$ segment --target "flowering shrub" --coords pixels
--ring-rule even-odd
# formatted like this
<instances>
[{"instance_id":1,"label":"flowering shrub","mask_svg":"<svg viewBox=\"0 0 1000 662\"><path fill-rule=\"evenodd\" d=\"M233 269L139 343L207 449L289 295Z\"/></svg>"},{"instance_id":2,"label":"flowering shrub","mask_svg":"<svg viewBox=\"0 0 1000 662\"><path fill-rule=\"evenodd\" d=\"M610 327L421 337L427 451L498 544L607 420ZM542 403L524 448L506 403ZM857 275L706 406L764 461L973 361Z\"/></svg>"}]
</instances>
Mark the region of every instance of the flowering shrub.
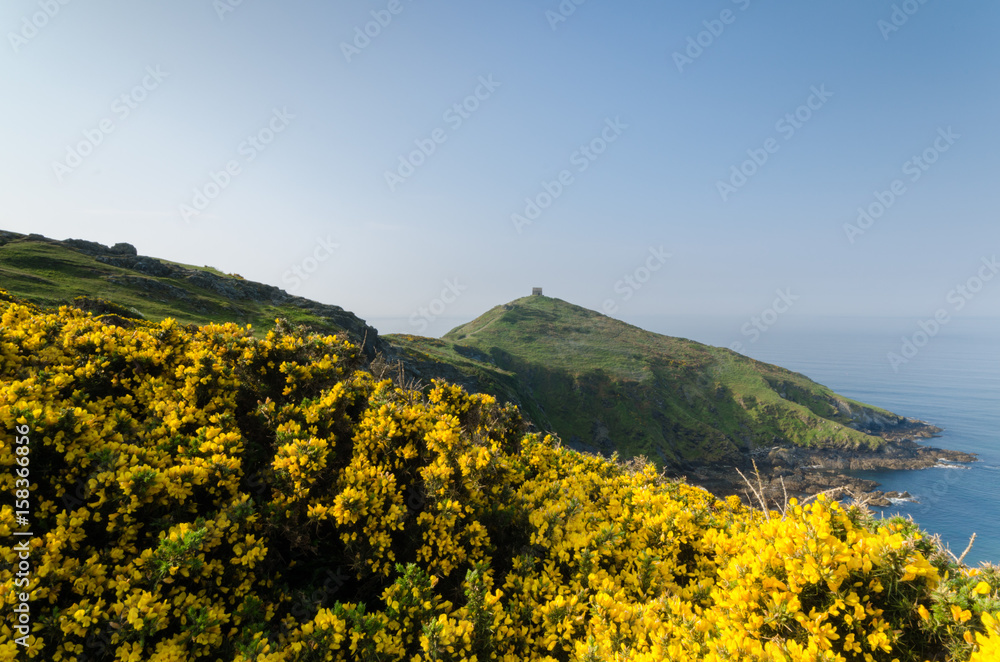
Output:
<instances>
[{"instance_id":1,"label":"flowering shrub","mask_svg":"<svg viewBox=\"0 0 1000 662\"><path fill-rule=\"evenodd\" d=\"M527 433L515 409L439 381L418 392L373 379L355 347L341 337L307 335L282 323L262 337L233 324L190 327L93 314L67 307L43 312L0 292L0 485L5 495L15 492L14 426L31 428L32 577L26 590L15 585L18 556L9 544L0 550L0 657L48 660L413 660L768 660L783 661L1000 660L1000 575L992 565L975 571L952 563L908 521L875 519L823 499L782 513L760 513L688 485L663 480L650 465L638 469L563 449L554 438ZM12 609L22 591L31 593L32 627L26 651L17 643ZM0 536L20 529L9 501L0 506Z\"/></svg>"}]
</instances>

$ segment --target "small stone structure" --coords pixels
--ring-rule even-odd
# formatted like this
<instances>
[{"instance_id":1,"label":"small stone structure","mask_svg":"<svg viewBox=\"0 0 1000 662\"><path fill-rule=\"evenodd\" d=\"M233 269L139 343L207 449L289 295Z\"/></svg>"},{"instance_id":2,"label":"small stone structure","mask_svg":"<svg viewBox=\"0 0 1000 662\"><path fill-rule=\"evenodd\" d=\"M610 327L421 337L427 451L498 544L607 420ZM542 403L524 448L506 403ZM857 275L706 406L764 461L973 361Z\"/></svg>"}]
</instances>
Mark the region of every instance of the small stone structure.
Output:
<instances>
[{"instance_id":1,"label":"small stone structure","mask_svg":"<svg viewBox=\"0 0 1000 662\"><path fill-rule=\"evenodd\" d=\"M535 296L542 296L543 292L543 291L541 287L533 287L532 290L532 295Z\"/></svg>"}]
</instances>

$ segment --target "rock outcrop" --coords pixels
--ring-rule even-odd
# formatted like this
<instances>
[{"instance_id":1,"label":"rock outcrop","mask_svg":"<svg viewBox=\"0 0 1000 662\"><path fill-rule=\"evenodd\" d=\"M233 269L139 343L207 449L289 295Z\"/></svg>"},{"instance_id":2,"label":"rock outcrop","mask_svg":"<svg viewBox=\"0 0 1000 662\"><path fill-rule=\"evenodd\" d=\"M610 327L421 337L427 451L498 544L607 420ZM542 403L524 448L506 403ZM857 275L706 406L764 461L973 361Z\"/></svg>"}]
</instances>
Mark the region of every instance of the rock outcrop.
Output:
<instances>
[{"instance_id":1,"label":"rock outcrop","mask_svg":"<svg viewBox=\"0 0 1000 662\"><path fill-rule=\"evenodd\" d=\"M737 470L749 477L757 469L766 497L781 502L785 496L800 498L828 490L841 489L862 498L873 506L890 506L895 500L913 500L909 493L883 492L876 490L878 482L850 476L844 472L864 470L919 470L945 465L958 466L978 460L974 454L920 445L911 438L902 438L903 432L899 428L890 430L889 443L876 450L813 449L785 444L755 451L740 465L721 466L708 464L696 464L684 469L667 471L669 475L685 475L689 482L721 495L743 495L750 489ZM928 437L940 432L940 428L907 419L913 437Z\"/></svg>"}]
</instances>

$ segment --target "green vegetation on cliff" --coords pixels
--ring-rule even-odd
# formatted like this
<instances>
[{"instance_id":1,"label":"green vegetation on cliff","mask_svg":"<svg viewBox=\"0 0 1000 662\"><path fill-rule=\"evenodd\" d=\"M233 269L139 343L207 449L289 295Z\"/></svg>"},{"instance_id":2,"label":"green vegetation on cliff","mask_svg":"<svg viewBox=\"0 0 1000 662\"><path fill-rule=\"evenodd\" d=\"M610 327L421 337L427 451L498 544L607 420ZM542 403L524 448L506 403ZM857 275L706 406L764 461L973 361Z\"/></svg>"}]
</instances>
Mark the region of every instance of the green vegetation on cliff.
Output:
<instances>
[{"instance_id":1,"label":"green vegetation on cliff","mask_svg":"<svg viewBox=\"0 0 1000 662\"><path fill-rule=\"evenodd\" d=\"M538 426L558 432L565 441L588 450L617 451L623 456L644 455L658 462L731 459L752 448L784 441L811 447L876 448L886 443L878 434L906 422L899 416L843 397L799 374L745 357L729 350L649 332L555 298L530 296L497 307L435 341L412 336L388 336L387 340L417 356L461 366L513 391L516 400ZM513 384L500 378L509 373L517 376Z\"/></svg>"}]
</instances>

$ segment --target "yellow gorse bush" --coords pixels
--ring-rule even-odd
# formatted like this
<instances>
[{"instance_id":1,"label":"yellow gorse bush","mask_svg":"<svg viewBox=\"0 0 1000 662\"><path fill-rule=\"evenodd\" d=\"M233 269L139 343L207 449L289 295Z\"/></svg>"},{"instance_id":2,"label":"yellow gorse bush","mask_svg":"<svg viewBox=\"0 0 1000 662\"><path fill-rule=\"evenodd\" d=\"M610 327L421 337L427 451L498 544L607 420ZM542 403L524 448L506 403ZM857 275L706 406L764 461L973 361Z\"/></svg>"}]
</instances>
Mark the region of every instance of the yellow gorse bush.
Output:
<instances>
[{"instance_id":1,"label":"yellow gorse bush","mask_svg":"<svg viewBox=\"0 0 1000 662\"><path fill-rule=\"evenodd\" d=\"M0 657L46 660L265 660L580 660L839 661L1000 660L996 567L972 570L953 564L909 522L878 520L824 499L768 516L685 484L663 480L650 465L638 470L564 449L552 438L528 433L515 409L439 381L418 392L372 378L356 348L340 337L307 335L281 323L262 339L235 324L183 327L172 321L111 325L73 308L39 310L0 295L0 486L7 495L15 489L13 431L18 424L31 429L32 631L26 652L13 641L16 554L9 545L0 551L4 622L0 627ZM8 538L17 527L8 502L0 508L0 533Z\"/></svg>"}]
</instances>

